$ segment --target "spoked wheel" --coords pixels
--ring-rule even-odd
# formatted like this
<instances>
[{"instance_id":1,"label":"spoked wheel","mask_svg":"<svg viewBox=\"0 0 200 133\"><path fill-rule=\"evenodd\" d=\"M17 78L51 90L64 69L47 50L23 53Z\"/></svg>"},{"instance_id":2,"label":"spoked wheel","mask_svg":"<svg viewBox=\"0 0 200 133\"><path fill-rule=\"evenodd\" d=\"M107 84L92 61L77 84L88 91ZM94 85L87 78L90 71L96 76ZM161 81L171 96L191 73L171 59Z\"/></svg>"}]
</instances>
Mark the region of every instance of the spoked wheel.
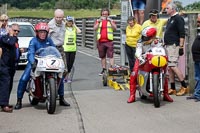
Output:
<instances>
[{"instance_id":1,"label":"spoked wheel","mask_svg":"<svg viewBox=\"0 0 200 133\"><path fill-rule=\"evenodd\" d=\"M154 101L154 105L156 108L160 107L160 99L159 86L159 75L157 74L153 74L153 91Z\"/></svg>"},{"instance_id":2,"label":"spoked wheel","mask_svg":"<svg viewBox=\"0 0 200 133\"><path fill-rule=\"evenodd\" d=\"M105 69L104 72L102 76L103 84L103 86L107 86L107 71Z\"/></svg>"},{"instance_id":3,"label":"spoked wheel","mask_svg":"<svg viewBox=\"0 0 200 133\"><path fill-rule=\"evenodd\" d=\"M49 114L53 114L55 112L56 106L56 83L54 78L49 78L47 82L48 82L46 86L47 95L47 99L46 103L47 111Z\"/></svg>"},{"instance_id":4,"label":"spoked wheel","mask_svg":"<svg viewBox=\"0 0 200 133\"><path fill-rule=\"evenodd\" d=\"M27 85L27 89L25 90L29 93L28 97L29 95L29 101L31 105L37 105L39 103L38 99L34 98L33 93L35 90L35 84L33 79L29 80L29 81Z\"/></svg>"},{"instance_id":5,"label":"spoked wheel","mask_svg":"<svg viewBox=\"0 0 200 133\"><path fill-rule=\"evenodd\" d=\"M141 99L147 99L147 96L143 95L142 92L139 91L139 95Z\"/></svg>"},{"instance_id":6,"label":"spoked wheel","mask_svg":"<svg viewBox=\"0 0 200 133\"><path fill-rule=\"evenodd\" d=\"M38 105L39 102L38 99L34 98L30 93L29 95L29 101L31 105Z\"/></svg>"}]
</instances>

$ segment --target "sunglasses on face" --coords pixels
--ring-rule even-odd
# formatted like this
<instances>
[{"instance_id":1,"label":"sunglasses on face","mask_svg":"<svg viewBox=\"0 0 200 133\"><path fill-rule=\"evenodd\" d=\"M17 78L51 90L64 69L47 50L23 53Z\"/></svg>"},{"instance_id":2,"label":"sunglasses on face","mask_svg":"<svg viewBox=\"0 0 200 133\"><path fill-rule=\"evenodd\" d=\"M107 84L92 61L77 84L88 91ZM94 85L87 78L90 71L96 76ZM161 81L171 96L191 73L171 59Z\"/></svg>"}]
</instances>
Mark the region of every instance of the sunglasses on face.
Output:
<instances>
[{"instance_id":1,"label":"sunglasses on face","mask_svg":"<svg viewBox=\"0 0 200 133\"><path fill-rule=\"evenodd\" d=\"M197 21L197 23L200 23L200 21Z\"/></svg>"},{"instance_id":2,"label":"sunglasses on face","mask_svg":"<svg viewBox=\"0 0 200 133\"><path fill-rule=\"evenodd\" d=\"M2 22L7 22L9 20L0 20Z\"/></svg>"},{"instance_id":3,"label":"sunglasses on face","mask_svg":"<svg viewBox=\"0 0 200 133\"><path fill-rule=\"evenodd\" d=\"M18 32L19 33L21 31L17 30L13 30L14 32Z\"/></svg>"}]
</instances>

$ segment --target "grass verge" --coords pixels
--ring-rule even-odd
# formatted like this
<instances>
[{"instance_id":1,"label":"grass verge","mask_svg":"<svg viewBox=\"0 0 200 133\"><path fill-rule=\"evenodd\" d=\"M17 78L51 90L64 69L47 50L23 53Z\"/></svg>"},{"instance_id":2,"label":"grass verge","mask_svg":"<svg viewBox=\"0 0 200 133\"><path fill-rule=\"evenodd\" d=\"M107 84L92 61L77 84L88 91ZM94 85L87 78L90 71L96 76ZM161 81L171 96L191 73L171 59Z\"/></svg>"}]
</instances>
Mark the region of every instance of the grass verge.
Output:
<instances>
[{"instance_id":1,"label":"grass verge","mask_svg":"<svg viewBox=\"0 0 200 133\"><path fill-rule=\"evenodd\" d=\"M47 18L52 18L54 14L54 10L52 9L47 10L39 9L28 9L24 10L14 9L9 9L8 11L8 15L10 18L15 17L30 17ZM74 16L76 18L82 18L95 17L99 17L100 15L100 9L94 10L86 10L81 9L79 10L64 10L65 14L65 16ZM119 15L120 13L120 9L115 9L111 10L111 15Z\"/></svg>"}]
</instances>

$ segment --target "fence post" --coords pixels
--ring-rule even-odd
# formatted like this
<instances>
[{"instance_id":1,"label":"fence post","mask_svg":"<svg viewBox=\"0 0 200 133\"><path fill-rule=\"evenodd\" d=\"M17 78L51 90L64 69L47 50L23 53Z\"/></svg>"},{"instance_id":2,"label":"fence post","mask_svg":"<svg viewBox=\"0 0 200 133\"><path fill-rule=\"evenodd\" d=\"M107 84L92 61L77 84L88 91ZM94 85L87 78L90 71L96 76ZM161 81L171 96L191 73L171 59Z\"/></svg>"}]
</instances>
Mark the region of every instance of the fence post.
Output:
<instances>
[{"instance_id":1,"label":"fence post","mask_svg":"<svg viewBox=\"0 0 200 133\"><path fill-rule=\"evenodd\" d=\"M7 4L0 4L0 14L7 14Z\"/></svg>"},{"instance_id":2,"label":"fence post","mask_svg":"<svg viewBox=\"0 0 200 133\"><path fill-rule=\"evenodd\" d=\"M130 6L131 2L130 4L129 1L125 0L121 0L121 17L120 21L121 19L120 26L120 39L121 37L120 46L120 61L121 65L124 65L122 66L126 65L126 55L125 48L126 34L125 32L127 24L127 20L130 15L131 15Z\"/></svg>"},{"instance_id":3,"label":"fence post","mask_svg":"<svg viewBox=\"0 0 200 133\"><path fill-rule=\"evenodd\" d=\"M97 33L94 29L93 31L93 36L94 34L93 41L93 45L94 43L93 48L95 51L97 48ZM94 19L94 21L95 21L95 20Z\"/></svg>"},{"instance_id":4,"label":"fence post","mask_svg":"<svg viewBox=\"0 0 200 133\"><path fill-rule=\"evenodd\" d=\"M188 80L190 91L191 94L192 92L193 94L195 85L194 74L194 63L192 57L191 48L194 40L196 36L196 24L197 14L188 14L188 40L189 44L187 46L187 64L188 76Z\"/></svg>"},{"instance_id":5,"label":"fence post","mask_svg":"<svg viewBox=\"0 0 200 133\"><path fill-rule=\"evenodd\" d=\"M82 19L82 37L81 42L82 40L81 46L84 47L85 47L85 43L86 29L86 19Z\"/></svg>"}]
</instances>

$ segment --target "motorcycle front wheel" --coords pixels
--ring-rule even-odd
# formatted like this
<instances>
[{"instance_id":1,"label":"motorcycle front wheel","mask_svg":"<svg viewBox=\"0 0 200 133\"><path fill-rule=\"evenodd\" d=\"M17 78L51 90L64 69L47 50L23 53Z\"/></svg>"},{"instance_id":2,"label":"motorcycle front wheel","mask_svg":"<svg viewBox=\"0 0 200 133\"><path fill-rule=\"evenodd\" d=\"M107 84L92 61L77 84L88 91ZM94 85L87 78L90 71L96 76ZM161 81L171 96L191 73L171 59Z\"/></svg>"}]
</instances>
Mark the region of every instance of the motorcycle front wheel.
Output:
<instances>
[{"instance_id":1,"label":"motorcycle front wheel","mask_svg":"<svg viewBox=\"0 0 200 133\"><path fill-rule=\"evenodd\" d=\"M47 94L47 102L46 103L47 111L49 114L53 114L55 112L56 106L56 82L54 78L49 78L47 82L46 88Z\"/></svg>"},{"instance_id":2,"label":"motorcycle front wheel","mask_svg":"<svg viewBox=\"0 0 200 133\"><path fill-rule=\"evenodd\" d=\"M156 108L160 107L160 97L159 88L158 90L159 86L159 75L157 74L153 74L153 91L154 101L154 105Z\"/></svg>"},{"instance_id":3,"label":"motorcycle front wheel","mask_svg":"<svg viewBox=\"0 0 200 133\"><path fill-rule=\"evenodd\" d=\"M107 86L107 73L105 69L104 72L102 76L103 86Z\"/></svg>"}]
</instances>

